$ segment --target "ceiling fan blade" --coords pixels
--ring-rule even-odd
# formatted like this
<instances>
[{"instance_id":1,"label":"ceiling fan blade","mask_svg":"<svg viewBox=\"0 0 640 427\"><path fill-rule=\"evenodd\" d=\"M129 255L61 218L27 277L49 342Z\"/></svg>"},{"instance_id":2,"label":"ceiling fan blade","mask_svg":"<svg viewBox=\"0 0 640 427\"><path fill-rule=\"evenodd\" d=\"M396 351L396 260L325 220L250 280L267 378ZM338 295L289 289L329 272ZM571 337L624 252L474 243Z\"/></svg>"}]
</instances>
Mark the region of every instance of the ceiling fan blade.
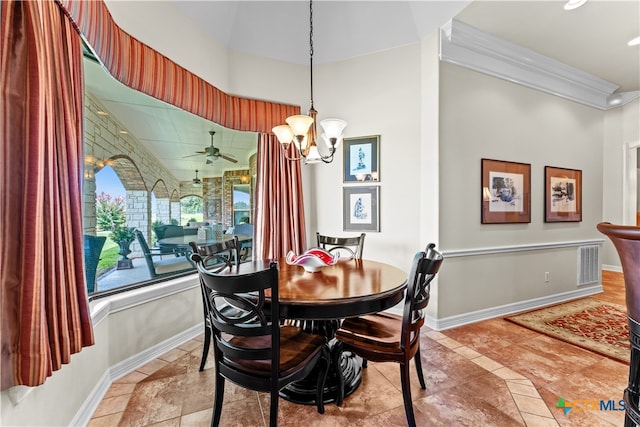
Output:
<instances>
[{"instance_id":1,"label":"ceiling fan blade","mask_svg":"<svg viewBox=\"0 0 640 427\"><path fill-rule=\"evenodd\" d=\"M181 157L183 158L187 158L192 157L203 154L204 153L199 153L197 154L190 155L186 156Z\"/></svg>"},{"instance_id":2,"label":"ceiling fan blade","mask_svg":"<svg viewBox=\"0 0 640 427\"><path fill-rule=\"evenodd\" d=\"M233 163L236 163L239 162L235 159L226 155L221 154L218 156L224 159Z\"/></svg>"}]
</instances>

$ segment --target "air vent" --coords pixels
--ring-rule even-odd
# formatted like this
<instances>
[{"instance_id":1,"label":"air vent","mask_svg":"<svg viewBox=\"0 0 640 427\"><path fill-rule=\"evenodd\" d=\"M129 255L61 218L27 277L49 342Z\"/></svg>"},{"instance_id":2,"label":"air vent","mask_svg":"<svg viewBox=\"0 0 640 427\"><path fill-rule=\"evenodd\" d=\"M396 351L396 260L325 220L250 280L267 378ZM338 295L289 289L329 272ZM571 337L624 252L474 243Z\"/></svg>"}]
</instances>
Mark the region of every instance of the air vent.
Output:
<instances>
[{"instance_id":1,"label":"air vent","mask_svg":"<svg viewBox=\"0 0 640 427\"><path fill-rule=\"evenodd\" d=\"M589 246L582 246L578 248L579 252L578 257L578 286L586 285L588 284L597 283L599 279L599 245L591 245Z\"/></svg>"}]
</instances>

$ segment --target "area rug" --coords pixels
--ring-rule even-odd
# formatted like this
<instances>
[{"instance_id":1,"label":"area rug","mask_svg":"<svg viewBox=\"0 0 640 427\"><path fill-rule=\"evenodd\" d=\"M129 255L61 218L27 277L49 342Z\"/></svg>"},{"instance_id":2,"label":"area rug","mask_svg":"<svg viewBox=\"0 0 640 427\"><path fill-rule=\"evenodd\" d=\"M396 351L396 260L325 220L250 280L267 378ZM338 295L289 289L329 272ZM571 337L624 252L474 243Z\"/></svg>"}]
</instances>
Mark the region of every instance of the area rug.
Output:
<instances>
[{"instance_id":1,"label":"area rug","mask_svg":"<svg viewBox=\"0 0 640 427\"><path fill-rule=\"evenodd\" d=\"M626 307L592 298L581 299L520 314L504 317L509 321L533 330L608 357L629 365L630 353L629 334L627 322Z\"/></svg>"}]
</instances>

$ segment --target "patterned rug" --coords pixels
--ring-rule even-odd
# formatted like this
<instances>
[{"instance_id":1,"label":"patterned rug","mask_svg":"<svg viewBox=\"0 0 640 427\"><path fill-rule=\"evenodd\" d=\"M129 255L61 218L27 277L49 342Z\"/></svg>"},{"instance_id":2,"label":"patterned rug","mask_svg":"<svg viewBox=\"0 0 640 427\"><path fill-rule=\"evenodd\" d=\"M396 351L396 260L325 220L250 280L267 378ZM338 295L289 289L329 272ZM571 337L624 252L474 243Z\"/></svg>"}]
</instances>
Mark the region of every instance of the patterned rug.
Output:
<instances>
[{"instance_id":1,"label":"patterned rug","mask_svg":"<svg viewBox=\"0 0 640 427\"><path fill-rule=\"evenodd\" d=\"M512 322L530 329L611 358L629 365L630 352L629 335L627 322L626 307L620 305L591 298L585 298L504 318Z\"/></svg>"}]
</instances>

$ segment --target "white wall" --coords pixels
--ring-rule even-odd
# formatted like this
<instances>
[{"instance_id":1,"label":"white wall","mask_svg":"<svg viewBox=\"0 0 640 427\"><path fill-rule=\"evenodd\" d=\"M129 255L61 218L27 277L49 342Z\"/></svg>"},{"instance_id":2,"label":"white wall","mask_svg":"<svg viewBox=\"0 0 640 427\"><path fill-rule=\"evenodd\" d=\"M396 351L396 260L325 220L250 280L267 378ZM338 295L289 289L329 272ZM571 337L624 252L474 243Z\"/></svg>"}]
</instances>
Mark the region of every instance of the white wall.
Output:
<instances>
[{"instance_id":1,"label":"white wall","mask_svg":"<svg viewBox=\"0 0 640 427\"><path fill-rule=\"evenodd\" d=\"M624 208L630 195L625 195L625 190L628 190L626 172L625 155L634 155L629 150L630 146L638 146L640 142L640 100L636 99L620 108L607 111L604 118L604 141L602 153L603 165L603 186L604 190L602 200L602 220L616 224L633 224L631 217L625 222ZM603 249L602 260L604 267L621 270L619 258L611 242L607 239Z\"/></svg>"},{"instance_id":2,"label":"white wall","mask_svg":"<svg viewBox=\"0 0 640 427\"><path fill-rule=\"evenodd\" d=\"M190 337L184 336L185 330L200 333L203 318L199 283L196 274L187 277L121 294L91 303L91 311L94 328L95 344L72 356L71 362L57 371L41 386L32 388L18 387L2 391L0 398L0 426L64 426L88 419L108 388L111 382L168 351ZM89 410L83 417L77 418L80 409Z\"/></svg>"},{"instance_id":3,"label":"white wall","mask_svg":"<svg viewBox=\"0 0 640 427\"><path fill-rule=\"evenodd\" d=\"M414 44L408 46L346 61L317 67L314 71L315 100L316 108L319 112L319 119L327 117L340 117L349 123L344 132L346 138L363 136L380 135L380 154L379 158L380 180L380 232L367 232L364 250L365 258L388 262L408 270L413 254L426 244L420 241L421 203L421 100L421 45ZM330 235L358 235L359 232L343 232L342 192L345 185L342 181L344 158L341 145L333 163L312 165L313 183L310 189L315 205L308 217L308 231L315 241L315 231Z\"/></svg>"}]
</instances>

